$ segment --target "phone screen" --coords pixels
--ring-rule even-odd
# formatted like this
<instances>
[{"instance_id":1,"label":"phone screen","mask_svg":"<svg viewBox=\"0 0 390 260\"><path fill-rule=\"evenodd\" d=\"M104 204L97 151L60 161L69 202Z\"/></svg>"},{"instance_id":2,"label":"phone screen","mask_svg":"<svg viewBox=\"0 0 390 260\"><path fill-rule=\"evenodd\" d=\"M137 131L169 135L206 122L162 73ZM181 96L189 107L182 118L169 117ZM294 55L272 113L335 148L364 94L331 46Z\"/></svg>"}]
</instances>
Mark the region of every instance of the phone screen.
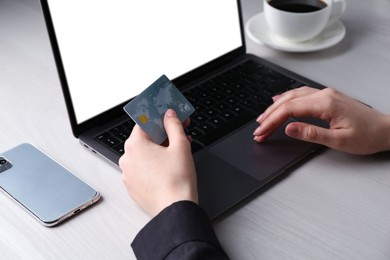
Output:
<instances>
[{"instance_id":1,"label":"phone screen","mask_svg":"<svg viewBox=\"0 0 390 260\"><path fill-rule=\"evenodd\" d=\"M95 189L37 148L30 144L22 144L1 154L0 155L0 187L6 194L18 203L45 226L53 226L58 224L86 208L92 205L100 199L100 193Z\"/></svg>"}]
</instances>

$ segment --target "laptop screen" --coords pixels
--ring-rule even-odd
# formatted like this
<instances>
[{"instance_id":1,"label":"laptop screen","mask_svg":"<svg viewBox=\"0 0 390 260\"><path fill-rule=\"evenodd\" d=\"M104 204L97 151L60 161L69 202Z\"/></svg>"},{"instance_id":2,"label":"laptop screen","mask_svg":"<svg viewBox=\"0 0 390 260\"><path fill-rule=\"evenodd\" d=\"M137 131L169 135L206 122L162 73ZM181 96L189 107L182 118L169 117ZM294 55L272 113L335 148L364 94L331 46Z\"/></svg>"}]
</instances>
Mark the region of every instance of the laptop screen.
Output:
<instances>
[{"instance_id":1,"label":"laptop screen","mask_svg":"<svg viewBox=\"0 0 390 260\"><path fill-rule=\"evenodd\" d=\"M77 123L81 123L135 96L163 74L172 79L184 74L230 51L242 46L238 8L236 0L172 0L165 1L157 0L148 1L114 0L68 0L64 1L54 0L49 0L48 3L62 61Z\"/></svg>"}]
</instances>

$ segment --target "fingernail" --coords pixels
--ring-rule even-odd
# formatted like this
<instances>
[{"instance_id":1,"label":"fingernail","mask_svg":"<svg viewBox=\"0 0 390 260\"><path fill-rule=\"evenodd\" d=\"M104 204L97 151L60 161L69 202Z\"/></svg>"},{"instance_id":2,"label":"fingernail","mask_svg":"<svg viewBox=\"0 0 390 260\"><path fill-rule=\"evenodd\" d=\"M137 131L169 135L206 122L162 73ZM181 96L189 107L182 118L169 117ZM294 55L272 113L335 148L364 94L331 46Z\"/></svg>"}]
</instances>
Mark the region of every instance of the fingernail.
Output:
<instances>
[{"instance_id":1,"label":"fingernail","mask_svg":"<svg viewBox=\"0 0 390 260\"><path fill-rule=\"evenodd\" d=\"M259 136L254 136L253 140L257 142L264 142L264 138Z\"/></svg>"},{"instance_id":2,"label":"fingernail","mask_svg":"<svg viewBox=\"0 0 390 260\"><path fill-rule=\"evenodd\" d=\"M282 96L280 95L276 95L272 97L272 99L274 102L280 98Z\"/></svg>"},{"instance_id":3,"label":"fingernail","mask_svg":"<svg viewBox=\"0 0 390 260\"><path fill-rule=\"evenodd\" d=\"M256 120L258 122L260 122L264 116L264 114L261 114L261 116L260 114Z\"/></svg>"},{"instance_id":4,"label":"fingernail","mask_svg":"<svg viewBox=\"0 0 390 260\"><path fill-rule=\"evenodd\" d=\"M291 137L298 137L299 135L299 127L298 127L295 125L289 125L287 129L286 130L286 134Z\"/></svg>"},{"instance_id":5,"label":"fingernail","mask_svg":"<svg viewBox=\"0 0 390 260\"><path fill-rule=\"evenodd\" d=\"M176 113L173 109L169 109L166 111L166 115L170 117L176 117Z\"/></svg>"},{"instance_id":6,"label":"fingernail","mask_svg":"<svg viewBox=\"0 0 390 260\"><path fill-rule=\"evenodd\" d=\"M257 136L260 132L260 128L261 128L259 125L258 129L257 127L253 133L253 135Z\"/></svg>"}]
</instances>

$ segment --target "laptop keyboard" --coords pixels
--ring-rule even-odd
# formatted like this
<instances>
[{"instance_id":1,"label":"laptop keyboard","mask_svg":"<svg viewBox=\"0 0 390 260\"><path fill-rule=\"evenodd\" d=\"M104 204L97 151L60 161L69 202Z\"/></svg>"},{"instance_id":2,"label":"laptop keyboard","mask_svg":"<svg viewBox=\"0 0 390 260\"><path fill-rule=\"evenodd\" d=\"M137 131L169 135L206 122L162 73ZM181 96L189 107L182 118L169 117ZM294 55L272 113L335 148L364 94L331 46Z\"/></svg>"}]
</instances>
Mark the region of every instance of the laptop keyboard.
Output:
<instances>
[{"instance_id":1,"label":"laptop keyboard","mask_svg":"<svg viewBox=\"0 0 390 260\"><path fill-rule=\"evenodd\" d=\"M293 88L299 86L296 81L260 64L253 61L247 61L233 68L228 70L206 82L200 84L191 89L184 92L184 96L192 103L196 110L191 117L191 124L186 130L187 134L192 136L192 151L194 152L212 143L242 125L254 119L270 105L272 104L272 97L280 93ZM124 143L129 136L132 129L135 123L130 119L129 120L112 128L108 131L100 134L95 138L112 149L121 156L124 152Z\"/></svg>"},{"instance_id":2,"label":"laptop keyboard","mask_svg":"<svg viewBox=\"0 0 390 260\"><path fill-rule=\"evenodd\" d=\"M121 155L124 154L124 144L127 139L130 135L131 131L135 125L134 121L130 119L118 125L117 125L109 130L100 134L95 137L95 139L107 146L115 152Z\"/></svg>"}]
</instances>

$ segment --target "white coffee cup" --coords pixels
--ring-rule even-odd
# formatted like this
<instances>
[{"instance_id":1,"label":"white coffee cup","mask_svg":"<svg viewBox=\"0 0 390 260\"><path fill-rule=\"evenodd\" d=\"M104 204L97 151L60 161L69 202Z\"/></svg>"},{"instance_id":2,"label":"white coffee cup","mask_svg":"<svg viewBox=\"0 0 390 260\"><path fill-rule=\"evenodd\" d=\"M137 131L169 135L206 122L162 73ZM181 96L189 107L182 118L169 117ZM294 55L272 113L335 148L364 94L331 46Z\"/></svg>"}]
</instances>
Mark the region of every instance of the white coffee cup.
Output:
<instances>
[{"instance_id":1,"label":"white coffee cup","mask_svg":"<svg viewBox=\"0 0 390 260\"><path fill-rule=\"evenodd\" d=\"M263 9L267 25L274 34L279 40L291 42L303 42L312 39L320 34L324 30L326 26L331 24L338 20L345 10L346 6L345 0L267 0L263 0ZM303 12L304 8L299 8L299 12L296 9L300 3L307 6L310 3L317 6L319 10ZM286 6L287 3L289 7Z\"/></svg>"}]
</instances>

